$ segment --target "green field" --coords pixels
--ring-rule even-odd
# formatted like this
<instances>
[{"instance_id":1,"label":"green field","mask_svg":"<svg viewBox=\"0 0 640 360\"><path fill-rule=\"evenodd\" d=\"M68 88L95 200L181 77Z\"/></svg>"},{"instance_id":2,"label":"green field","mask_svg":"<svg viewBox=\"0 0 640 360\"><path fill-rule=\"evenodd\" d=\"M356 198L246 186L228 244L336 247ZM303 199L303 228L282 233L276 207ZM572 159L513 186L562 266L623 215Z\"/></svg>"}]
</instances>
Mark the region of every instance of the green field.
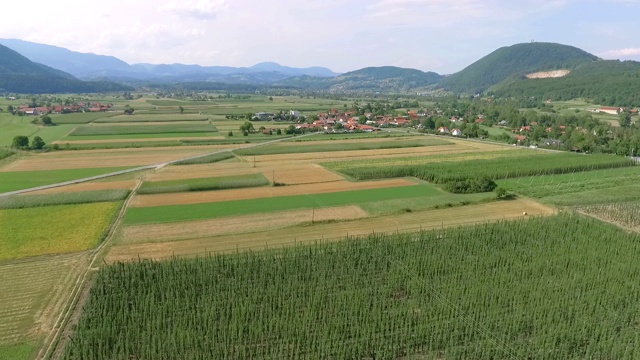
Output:
<instances>
[{"instance_id":1,"label":"green field","mask_svg":"<svg viewBox=\"0 0 640 360\"><path fill-rule=\"evenodd\" d=\"M285 154L300 153L323 152L346 151L386 149L406 148L445 145L453 145L455 144L445 140L432 138L428 138L416 140L403 140L399 139L380 142L368 142L364 140L346 143L337 141L329 144L315 144L312 142L307 143L302 142L293 146L288 143L280 143L267 146L239 150L233 151L238 155L244 156L257 155Z\"/></svg>"},{"instance_id":2,"label":"green field","mask_svg":"<svg viewBox=\"0 0 640 360\"><path fill-rule=\"evenodd\" d=\"M61 205L79 204L103 202L112 202L124 200L131 192L127 189L119 189L115 190L101 190L77 192L67 192L47 194L23 195L17 195L0 197L0 209L17 209L39 207Z\"/></svg>"},{"instance_id":3,"label":"green field","mask_svg":"<svg viewBox=\"0 0 640 360\"><path fill-rule=\"evenodd\" d=\"M615 202L640 201L640 184L635 185L621 186L615 187L603 188L595 190L586 190L575 193L567 193L548 196L540 199L540 201L551 205L560 206L576 206L600 204L606 204Z\"/></svg>"},{"instance_id":4,"label":"green field","mask_svg":"<svg viewBox=\"0 0 640 360\"><path fill-rule=\"evenodd\" d=\"M171 354L176 358L245 359L514 359L632 359L640 357L640 338L638 334L638 310L640 306L640 288L635 280L640 276L640 237L593 219L567 214L557 216L405 234L385 235L379 234L349 241L264 251L160 262L145 261L101 267L83 314L65 352L65 359L156 359Z\"/></svg>"},{"instance_id":5,"label":"green field","mask_svg":"<svg viewBox=\"0 0 640 360\"><path fill-rule=\"evenodd\" d=\"M228 189L254 187L269 185L269 181L261 173L257 174L252 174L224 177L200 178L176 180L164 181L144 182L141 187L137 190L137 194L153 194L196 191L204 191Z\"/></svg>"},{"instance_id":6,"label":"green field","mask_svg":"<svg viewBox=\"0 0 640 360\"><path fill-rule=\"evenodd\" d=\"M330 207L407 198L437 196L442 192L433 185L420 185L400 187L315 194L259 198L255 199L230 201L184 205L176 205L153 207L129 208L124 222L129 225L138 224L175 222L208 219L223 217L308 208ZM265 190L265 196L269 196L268 190Z\"/></svg>"},{"instance_id":7,"label":"green field","mask_svg":"<svg viewBox=\"0 0 640 360\"><path fill-rule=\"evenodd\" d=\"M157 125L139 125L123 126L119 125L107 126L82 126L75 129L70 135L71 137L80 136L118 135L160 134L171 133L210 133L217 132L216 127L210 124L179 124Z\"/></svg>"},{"instance_id":8,"label":"green field","mask_svg":"<svg viewBox=\"0 0 640 360\"><path fill-rule=\"evenodd\" d=\"M135 114L133 115L119 115L117 116L99 119L94 122L99 123L134 123L138 122L142 123L147 122L173 122L186 121L207 120L207 116L192 115L188 115L172 114L168 115L164 114L153 115L149 114Z\"/></svg>"},{"instance_id":9,"label":"green field","mask_svg":"<svg viewBox=\"0 0 640 360\"><path fill-rule=\"evenodd\" d=\"M0 343L0 359L13 360L32 359L38 347L34 344L30 343L22 343L16 344L4 345Z\"/></svg>"},{"instance_id":10,"label":"green field","mask_svg":"<svg viewBox=\"0 0 640 360\"><path fill-rule=\"evenodd\" d=\"M217 132L187 132L185 133L180 132L176 133L158 133L136 134L105 135L92 135L78 136L74 135L68 136L60 140L61 145L63 145L65 140L69 141L82 140L130 140L143 139L166 138L177 138L200 137L218 137L222 135Z\"/></svg>"},{"instance_id":11,"label":"green field","mask_svg":"<svg viewBox=\"0 0 640 360\"><path fill-rule=\"evenodd\" d=\"M105 202L92 204L50 206L22 209L0 210L0 254L0 260L16 259L40 255L67 253L87 250L97 246L112 220L116 212L121 207L121 202Z\"/></svg>"},{"instance_id":12,"label":"green field","mask_svg":"<svg viewBox=\"0 0 640 360\"><path fill-rule=\"evenodd\" d=\"M119 115L121 113L109 112L111 113L99 112L89 112L85 113L79 113L59 114L55 114L51 115L52 121L56 124L84 124L92 122L98 122L99 119L108 119L115 116Z\"/></svg>"},{"instance_id":13,"label":"green field","mask_svg":"<svg viewBox=\"0 0 640 360\"><path fill-rule=\"evenodd\" d=\"M114 168L93 168L71 169L57 170L35 171L7 172L0 172L0 193L36 187L90 177L119 171L131 168L129 167L116 167Z\"/></svg>"}]
</instances>

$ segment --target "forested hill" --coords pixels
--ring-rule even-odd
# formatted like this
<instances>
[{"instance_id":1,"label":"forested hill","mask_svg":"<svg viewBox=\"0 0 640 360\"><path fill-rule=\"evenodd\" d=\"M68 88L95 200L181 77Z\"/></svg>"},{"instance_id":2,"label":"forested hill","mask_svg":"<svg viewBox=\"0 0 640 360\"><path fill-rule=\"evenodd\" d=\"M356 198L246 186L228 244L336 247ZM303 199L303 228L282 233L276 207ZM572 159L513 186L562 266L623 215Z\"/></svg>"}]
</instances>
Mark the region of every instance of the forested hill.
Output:
<instances>
[{"instance_id":1,"label":"forested hill","mask_svg":"<svg viewBox=\"0 0 640 360\"><path fill-rule=\"evenodd\" d=\"M107 82L85 82L81 81L69 74L31 61L18 53L4 46L0 45L0 91L20 93L76 93L99 92L132 90L132 88L123 85Z\"/></svg>"},{"instance_id":2,"label":"forested hill","mask_svg":"<svg viewBox=\"0 0 640 360\"><path fill-rule=\"evenodd\" d=\"M439 87L458 93L480 93L510 77L523 76L530 73L549 70L566 69L571 70L582 64L597 60L597 57L575 47L553 43L525 43L501 48L482 58L459 72L447 77L440 82Z\"/></svg>"},{"instance_id":3,"label":"forested hill","mask_svg":"<svg viewBox=\"0 0 640 360\"><path fill-rule=\"evenodd\" d=\"M535 97L540 99L565 100L577 98L584 98L598 104L614 106L640 106L640 62L631 61L602 60L594 62L586 63L577 67L569 74L561 78L531 79L522 78L497 85L488 92L498 97Z\"/></svg>"},{"instance_id":4,"label":"forested hill","mask_svg":"<svg viewBox=\"0 0 640 360\"><path fill-rule=\"evenodd\" d=\"M433 72L425 72L414 69L409 69L391 66L384 66L382 67L369 67L343 74L333 78L322 78L306 76L289 78L277 83L277 85L304 89L321 90L333 92L386 92L397 93L410 92L414 89L424 88L437 83L441 80L442 76Z\"/></svg>"}]
</instances>

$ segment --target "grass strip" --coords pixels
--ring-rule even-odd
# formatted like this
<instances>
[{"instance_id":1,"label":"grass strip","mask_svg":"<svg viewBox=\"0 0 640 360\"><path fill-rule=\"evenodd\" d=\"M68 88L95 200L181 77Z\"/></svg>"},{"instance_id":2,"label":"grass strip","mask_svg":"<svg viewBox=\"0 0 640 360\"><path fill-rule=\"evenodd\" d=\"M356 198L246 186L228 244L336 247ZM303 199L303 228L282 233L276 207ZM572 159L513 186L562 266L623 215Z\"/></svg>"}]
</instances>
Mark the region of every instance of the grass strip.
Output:
<instances>
[{"instance_id":1,"label":"grass strip","mask_svg":"<svg viewBox=\"0 0 640 360\"><path fill-rule=\"evenodd\" d=\"M261 173L236 176L205 178L187 179L166 181L144 182L137 192L139 194L153 194L198 191L203 191L242 188L255 187L268 185L269 181Z\"/></svg>"},{"instance_id":2,"label":"grass strip","mask_svg":"<svg viewBox=\"0 0 640 360\"><path fill-rule=\"evenodd\" d=\"M185 165L206 164L213 163L236 157L231 151L226 151L224 152L216 153L196 158L185 160L173 163L173 165Z\"/></svg>"}]
</instances>

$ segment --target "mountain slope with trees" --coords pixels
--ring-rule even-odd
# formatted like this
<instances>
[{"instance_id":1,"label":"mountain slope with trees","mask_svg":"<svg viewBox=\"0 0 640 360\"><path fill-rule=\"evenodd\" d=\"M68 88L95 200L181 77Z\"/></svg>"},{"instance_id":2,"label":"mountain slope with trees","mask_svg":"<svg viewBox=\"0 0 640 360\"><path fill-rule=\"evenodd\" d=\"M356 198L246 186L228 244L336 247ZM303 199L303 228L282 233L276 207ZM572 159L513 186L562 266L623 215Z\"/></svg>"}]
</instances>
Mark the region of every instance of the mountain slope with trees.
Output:
<instances>
[{"instance_id":1,"label":"mountain slope with trees","mask_svg":"<svg viewBox=\"0 0 640 360\"><path fill-rule=\"evenodd\" d=\"M596 56L575 47L553 43L525 43L501 48L482 58L459 72L445 78L439 83L439 87L458 93L480 93L501 82L511 77L523 76L527 74L542 71L564 69L571 70L580 65L598 60Z\"/></svg>"},{"instance_id":2,"label":"mountain slope with trees","mask_svg":"<svg viewBox=\"0 0 640 360\"><path fill-rule=\"evenodd\" d=\"M75 92L79 93L94 92L120 91L133 90L130 87L118 84L107 82L84 82L76 78L69 74L29 60L15 51L4 46L0 45L0 89L7 92L26 93L68 93Z\"/></svg>"},{"instance_id":3,"label":"mountain slope with trees","mask_svg":"<svg viewBox=\"0 0 640 360\"><path fill-rule=\"evenodd\" d=\"M443 77L435 72L424 72L419 70L402 68L390 66L384 66L382 67L369 67L343 74L334 78L322 78L307 76L289 78L277 83L277 85L292 87L296 88L337 92L350 92L354 91L369 92L393 92L397 93L410 92L415 89L425 88L437 84Z\"/></svg>"},{"instance_id":4,"label":"mountain slope with trees","mask_svg":"<svg viewBox=\"0 0 640 360\"><path fill-rule=\"evenodd\" d=\"M577 67L567 76L559 78L535 79L518 78L511 81L506 81L491 88L489 94L499 97L535 97L539 99L551 99L555 101L568 100L578 98L584 98L598 104L614 106L640 106L640 62L632 61L602 60L583 64Z\"/></svg>"}]
</instances>

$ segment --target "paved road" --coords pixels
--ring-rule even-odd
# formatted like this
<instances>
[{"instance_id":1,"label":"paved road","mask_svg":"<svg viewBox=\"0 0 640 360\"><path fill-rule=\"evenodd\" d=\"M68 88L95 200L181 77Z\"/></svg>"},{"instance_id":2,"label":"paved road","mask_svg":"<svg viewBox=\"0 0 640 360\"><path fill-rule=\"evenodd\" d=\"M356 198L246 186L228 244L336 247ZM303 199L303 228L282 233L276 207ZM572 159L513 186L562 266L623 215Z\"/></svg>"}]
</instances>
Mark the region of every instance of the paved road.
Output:
<instances>
[{"instance_id":1,"label":"paved road","mask_svg":"<svg viewBox=\"0 0 640 360\"><path fill-rule=\"evenodd\" d=\"M263 146L289 140L295 138L301 138L315 135L319 133L312 133L291 137L282 138L275 140L259 143L251 144L230 149L219 150L203 154L156 164L143 166L96 176L79 179L53 184L36 187L8 192L0 193L0 197L3 197L31 192L41 190L76 184L120 175L143 170L157 169L182 161L191 160L200 158L220 153L229 152L240 149L242 149Z\"/></svg>"}]
</instances>

